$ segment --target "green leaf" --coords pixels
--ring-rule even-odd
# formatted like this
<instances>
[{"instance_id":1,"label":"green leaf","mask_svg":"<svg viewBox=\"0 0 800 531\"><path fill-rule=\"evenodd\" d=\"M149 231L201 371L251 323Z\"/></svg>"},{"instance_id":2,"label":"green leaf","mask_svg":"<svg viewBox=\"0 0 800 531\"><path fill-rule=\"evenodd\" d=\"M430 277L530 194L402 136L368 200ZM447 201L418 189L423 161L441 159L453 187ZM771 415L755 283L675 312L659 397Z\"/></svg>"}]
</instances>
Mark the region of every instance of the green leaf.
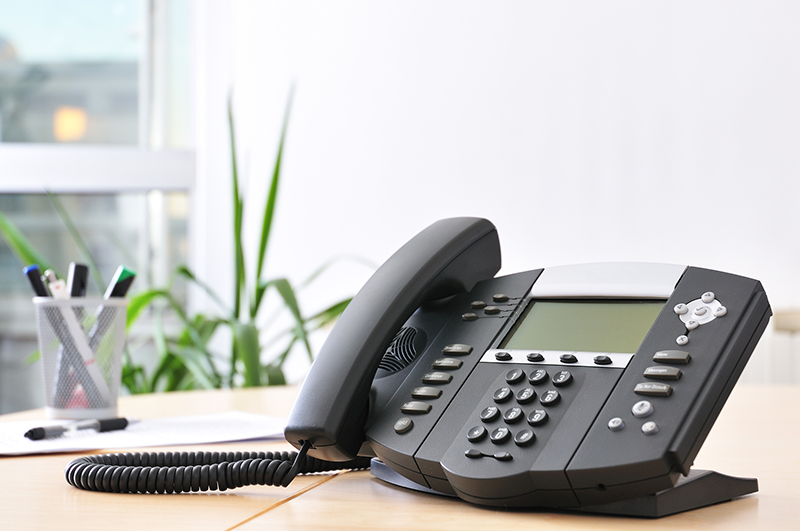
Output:
<instances>
[{"instance_id":1,"label":"green leaf","mask_svg":"<svg viewBox=\"0 0 800 531\"><path fill-rule=\"evenodd\" d=\"M352 297L341 300L336 303L316 314L310 317L307 321L307 323L313 323L314 330L321 328L337 319L343 312L352 300Z\"/></svg>"},{"instance_id":2,"label":"green leaf","mask_svg":"<svg viewBox=\"0 0 800 531\"><path fill-rule=\"evenodd\" d=\"M13 222L0 211L0 232L8 245L14 254L23 266L27 266L33 264L39 264L41 271L53 269L49 262L38 252L33 244L21 233Z\"/></svg>"},{"instance_id":3,"label":"green leaf","mask_svg":"<svg viewBox=\"0 0 800 531\"><path fill-rule=\"evenodd\" d=\"M58 196L46 190L47 196L60 218L71 238L77 246L88 266L93 279L98 289L102 294L105 290L106 286L98 267L89 249L76 226L58 197Z\"/></svg>"},{"instance_id":4,"label":"green leaf","mask_svg":"<svg viewBox=\"0 0 800 531\"><path fill-rule=\"evenodd\" d=\"M234 236L235 258L235 273L234 314L238 319L241 314L241 297L245 289L245 266L242 240L243 200L240 193L239 185L235 133L232 105L232 99L229 95L228 104L228 113L231 155L233 194Z\"/></svg>"},{"instance_id":5,"label":"green leaf","mask_svg":"<svg viewBox=\"0 0 800 531\"><path fill-rule=\"evenodd\" d=\"M254 285L257 286L261 277L265 261L267 245L269 240L277 197L281 166L285 140L294 91L294 87L291 88L285 110L284 117L277 154L263 216L261 232L257 265ZM257 290L255 300L251 312L251 318L255 318L261 303L261 298L264 292Z\"/></svg>"},{"instance_id":6,"label":"green leaf","mask_svg":"<svg viewBox=\"0 0 800 531\"><path fill-rule=\"evenodd\" d=\"M202 351L192 348L182 348L171 351L176 358L180 359L201 387L208 389L219 387L218 381L213 372L208 365L205 355Z\"/></svg>"},{"instance_id":7,"label":"green leaf","mask_svg":"<svg viewBox=\"0 0 800 531\"><path fill-rule=\"evenodd\" d=\"M265 370L267 378L267 385L286 385L286 379L281 367L271 364L265 367Z\"/></svg>"},{"instance_id":8,"label":"green leaf","mask_svg":"<svg viewBox=\"0 0 800 531\"><path fill-rule=\"evenodd\" d=\"M126 329L130 329L140 314L152 301L158 297L168 297L168 292L161 289L152 289L140 293L130 298L127 313Z\"/></svg>"},{"instance_id":9,"label":"green leaf","mask_svg":"<svg viewBox=\"0 0 800 531\"><path fill-rule=\"evenodd\" d=\"M253 323L240 323L236 322L234 326L234 348L236 351L236 357L244 362L245 370L244 376L246 387L256 387L261 385L261 376L260 351L258 330Z\"/></svg>"},{"instance_id":10,"label":"green leaf","mask_svg":"<svg viewBox=\"0 0 800 531\"><path fill-rule=\"evenodd\" d=\"M309 359L313 359L313 353L307 335L305 327L305 321L301 314L295 293L288 280L284 278L272 280L273 284L280 294L295 320L295 327L294 332L297 338L302 341L308 353Z\"/></svg>"},{"instance_id":11,"label":"green leaf","mask_svg":"<svg viewBox=\"0 0 800 531\"><path fill-rule=\"evenodd\" d=\"M191 270L186 265L181 265L176 268L176 274L190 280L206 292L215 302L221 308L233 316L233 313L229 310L224 302L207 284L197 278Z\"/></svg>"}]
</instances>

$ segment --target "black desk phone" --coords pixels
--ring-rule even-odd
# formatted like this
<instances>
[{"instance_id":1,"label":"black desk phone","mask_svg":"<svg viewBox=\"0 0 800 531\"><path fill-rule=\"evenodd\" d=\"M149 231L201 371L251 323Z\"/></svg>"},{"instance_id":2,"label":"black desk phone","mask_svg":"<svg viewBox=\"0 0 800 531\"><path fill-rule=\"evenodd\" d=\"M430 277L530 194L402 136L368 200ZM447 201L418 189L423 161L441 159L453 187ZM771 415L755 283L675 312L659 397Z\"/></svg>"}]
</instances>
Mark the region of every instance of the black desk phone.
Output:
<instances>
[{"instance_id":1,"label":"black desk phone","mask_svg":"<svg viewBox=\"0 0 800 531\"><path fill-rule=\"evenodd\" d=\"M764 289L756 280L701 268L660 264L591 264L545 268L494 278L500 267L500 245L495 227L483 218L455 218L438 221L412 239L376 271L338 320L308 374L287 423L285 438L301 451L299 458L269 465L246 455L244 464L221 464L234 456L185 457L180 464L197 464L186 471L131 474L121 486L97 459L66 468L68 482L86 488L146 492L174 492L258 483L288 484L304 460L338 462L372 456L372 475L394 484L490 506L567 509L656 517L728 500L757 491L757 481L690 469L693 461L769 321L771 311ZM146 456L127 458L127 464L148 465ZM158 466L169 464L162 454Z\"/></svg>"},{"instance_id":2,"label":"black desk phone","mask_svg":"<svg viewBox=\"0 0 800 531\"><path fill-rule=\"evenodd\" d=\"M700 268L659 264L592 264L539 269L493 279L501 264L497 229L485 219L459 218L438 221L407 243L374 274L340 318L315 361L290 416L285 436L297 448L310 441L309 455L333 461L374 454L373 474L394 484L458 497L476 504L496 506L570 508L601 512L658 516L730 499L757 490L757 481L689 471L695 457L769 321L771 310L764 290L757 280Z\"/></svg>"}]
</instances>

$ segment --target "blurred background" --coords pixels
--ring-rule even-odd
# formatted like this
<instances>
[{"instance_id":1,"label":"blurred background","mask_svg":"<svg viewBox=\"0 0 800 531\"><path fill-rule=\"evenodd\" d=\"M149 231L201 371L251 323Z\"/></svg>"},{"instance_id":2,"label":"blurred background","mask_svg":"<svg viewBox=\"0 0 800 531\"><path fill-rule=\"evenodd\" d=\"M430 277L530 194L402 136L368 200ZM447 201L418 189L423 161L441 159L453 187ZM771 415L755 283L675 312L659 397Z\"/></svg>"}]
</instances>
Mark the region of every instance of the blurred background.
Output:
<instances>
[{"instance_id":1,"label":"blurred background","mask_svg":"<svg viewBox=\"0 0 800 531\"><path fill-rule=\"evenodd\" d=\"M792 331L793 310L800 308L800 239L800 33L800 4L786 1L633 2L414 1L204 0L0 0L0 209L61 271L80 256L44 190L56 193L88 243L107 281L120 262L139 271L134 291L167 284L176 266L185 263L229 304L233 301L234 255L228 99L235 119L240 186L248 204L243 217L246 261L251 269L289 94L294 91L283 154L280 186L264 276L301 283L325 263L332 263L310 288L298 293L300 308L309 315L357 291L376 267L415 234L441 217L484 216L497 225L503 250L503 274L560 264L608 261L640 261L691 264L761 279L779 319L774 319L741 379L746 382L800 384L800 344ZM0 244L0 413L43 405L41 366L26 359L36 348L33 308L20 264L5 244ZM175 295L190 313L221 311L204 291L177 283ZM304 356L293 356L284 371L289 382L301 380L309 364ZM223 352L230 340L221 336L212 345ZM316 348L324 337L324 329L310 339Z\"/></svg>"}]
</instances>

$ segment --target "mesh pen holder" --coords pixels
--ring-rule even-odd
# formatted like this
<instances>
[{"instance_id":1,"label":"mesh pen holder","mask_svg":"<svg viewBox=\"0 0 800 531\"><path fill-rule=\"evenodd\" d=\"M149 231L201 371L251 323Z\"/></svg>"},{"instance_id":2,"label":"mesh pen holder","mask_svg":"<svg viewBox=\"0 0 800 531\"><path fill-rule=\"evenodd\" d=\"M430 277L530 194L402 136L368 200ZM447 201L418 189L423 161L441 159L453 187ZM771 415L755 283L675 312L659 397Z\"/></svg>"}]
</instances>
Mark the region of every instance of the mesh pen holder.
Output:
<instances>
[{"instance_id":1,"label":"mesh pen holder","mask_svg":"<svg viewBox=\"0 0 800 531\"><path fill-rule=\"evenodd\" d=\"M49 418L65 419L112 418L117 416L117 401L121 377L122 356L125 343L125 331L128 300L123 298L101 299L81 298L62 300L36 296L33 300L36 307L38 338L43 366L46 395L46 413Z\"/></svg>"}]
</instances>

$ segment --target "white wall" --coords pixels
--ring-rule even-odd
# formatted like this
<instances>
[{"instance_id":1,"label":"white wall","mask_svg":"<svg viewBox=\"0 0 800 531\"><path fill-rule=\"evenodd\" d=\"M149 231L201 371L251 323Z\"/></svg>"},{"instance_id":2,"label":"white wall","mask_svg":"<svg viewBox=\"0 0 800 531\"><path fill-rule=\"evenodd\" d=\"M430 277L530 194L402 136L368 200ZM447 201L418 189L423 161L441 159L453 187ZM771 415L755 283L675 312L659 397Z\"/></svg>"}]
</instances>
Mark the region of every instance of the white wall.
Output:
<instances>
[{"instance_id":1,"label":"white wall","mask_svg":"<svg viewBox=\"0 0 800 531\"><path fill-rule=\"evenodd\" d=\"M253 197L263 196L274 155L284 102L292 82L296 87L269 273L300 279L330 256L355 253L379 264L415 233L439 218L464 215L488 217L498 226L504 253L503 273L565 263L616 260L683 262L762 279L775 309L800 305L800 284L796 280L800 259L800 31L800 4L789 2L665 2L287 1L236 0L232 9L232 74L243 164ZM353 292L369 275L363 266L339 264L307 305L320 306L338 293ZM220 150L228 136L218 130Z\"/></svg>"}]
</instances>

